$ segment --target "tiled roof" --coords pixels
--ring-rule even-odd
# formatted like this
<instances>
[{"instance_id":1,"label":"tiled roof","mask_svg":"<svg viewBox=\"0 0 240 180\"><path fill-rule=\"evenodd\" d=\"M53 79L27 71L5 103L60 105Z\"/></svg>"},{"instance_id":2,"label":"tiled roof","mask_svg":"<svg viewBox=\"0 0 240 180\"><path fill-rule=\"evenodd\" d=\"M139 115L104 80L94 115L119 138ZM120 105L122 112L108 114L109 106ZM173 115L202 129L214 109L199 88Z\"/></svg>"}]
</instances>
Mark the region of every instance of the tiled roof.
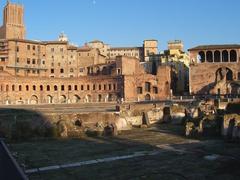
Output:
<instances>
[{"instance_id":1,"label":"tiled roof","mask_svg":"<svg viewBox=\"0 0 240 180\"><path fill-rule=\"evenodd\" d=\"M219 49L236 49L240 48L240 45L238 44L223 44L221 45L203 45L197 46L193 48L190 48L189 51L198 50L204 50Z\"/></svg>"}]
</instances>

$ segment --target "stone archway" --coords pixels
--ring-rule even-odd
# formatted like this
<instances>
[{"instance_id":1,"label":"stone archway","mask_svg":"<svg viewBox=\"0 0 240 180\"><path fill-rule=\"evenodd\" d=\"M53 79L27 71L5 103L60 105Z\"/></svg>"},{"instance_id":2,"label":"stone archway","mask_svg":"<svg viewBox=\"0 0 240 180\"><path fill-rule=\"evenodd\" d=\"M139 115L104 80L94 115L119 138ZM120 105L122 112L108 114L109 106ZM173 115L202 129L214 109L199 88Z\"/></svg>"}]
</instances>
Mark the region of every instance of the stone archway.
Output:
<instances>
[{"instance_id":1,"label":"stone archway","mask_svg":"<svg viewBox=\"0 0 240 180\"><path fill-rule=\"evenodd\" d=\"M145 101L150 101L151 99L151 98L150 94L146 94L145 97Z\"/></svg>"},{"instance_id":2,"label":"stone archway","mask_svg":"<svg viewBox=\"0 0 240 180\"><path fill-rule=\"evenodd\" d=\"M53 97L50 95L48 95L47 98L47 102L48 104L52 104L53 102Z\"/></svg>"},{"instance_id":3,"label":"stone archway","mask_svg":"<svg viewBox=\"0 0 240 180\"><path fill-rule=\"evenodd\" d=\"M30 104L38 104L38 97L35 95L33 95L30 99Z\"/></svg>"},{"instance_id":4,"label":"stone archway","mask_svg":"<svg viewBox=\"0 0 240 180\"><path fill-rule=\"evenodd\" d=\"M216 74L216 80L217 82L222 80L231 81L233 80L233 71L230 69L226 67L222 67L222 68L217 69Z\"/></svg>"},{"instance_id":5,"label":"stone archway","mask_svg":"<svg viewBox=\"0 0 240 180\"><path fill-rule=\"evenodd\" d=\"M67 100L65 95L61 95L59 98L59 102L62 104L64 104L68 101Z\"/></svg>"},{"instance_id":6,"label":"stone archway","mask_svg":"<svg viewBox=\"0 0 240 180\"><path fill-rule=\"evenodd\" d=\"M92 98L91 95L86 95L86 102L88 103L92 102Z\"/></svg>"},{"instance_id":7,"label":"stone archway","mask_svg":"<svg viewBox=\"0 0 240 180\"><path fill-rule=\"evenodd\" d=\"M72 101L72 103L78 103L82 100L81 99L78 95L74 95Z\"/></svg>"}]
</instances>

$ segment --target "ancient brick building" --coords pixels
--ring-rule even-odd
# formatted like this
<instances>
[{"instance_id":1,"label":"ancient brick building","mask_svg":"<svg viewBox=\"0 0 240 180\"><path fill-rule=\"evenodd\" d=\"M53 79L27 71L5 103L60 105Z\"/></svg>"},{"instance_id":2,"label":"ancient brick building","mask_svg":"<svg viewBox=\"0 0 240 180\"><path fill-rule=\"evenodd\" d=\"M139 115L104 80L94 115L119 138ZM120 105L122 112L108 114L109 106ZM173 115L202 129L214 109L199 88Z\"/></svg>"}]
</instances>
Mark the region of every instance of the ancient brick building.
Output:
<instances>
[{"instance_id":1,"label":"ancient brick building","mask_svg":"<svg viewBox=\"0 0 240 180\"><path fill-rule=\"evenodd\" d=\"M4 10L4 23L0 32L1 36L0 43L0 104L34 104L57 103L101 102L121 100L128 101L153 100L165 99L169 97L170 89L170 70L167 66L163 66L158 69L157 75L148 74L140 64L139 59L133 57L117 56L113 63L109 63L104 55L102 55L99 49L89 47L87 44L82 47L78 47L69 43L65 35L62 33L57 41L34 41L25 39L25 28L23 22L23 7L19 5L8 2ZM11 32L18 32L13 34ZM10 22L11 26L8 26Z\"/></svg>"},{"instance_id":2,"label":"ancient brick building","mask_svg":"<svg viewBox=\"0 0 240 180\"><path fill-rule=\"evenodd\" d=\"M200 46L190 49L189 48L191 62L190 69L190 93L193 94L239 94L240 92L239 84L240 76L240 45L214 45Z\"/></svg>"}]
</instances>

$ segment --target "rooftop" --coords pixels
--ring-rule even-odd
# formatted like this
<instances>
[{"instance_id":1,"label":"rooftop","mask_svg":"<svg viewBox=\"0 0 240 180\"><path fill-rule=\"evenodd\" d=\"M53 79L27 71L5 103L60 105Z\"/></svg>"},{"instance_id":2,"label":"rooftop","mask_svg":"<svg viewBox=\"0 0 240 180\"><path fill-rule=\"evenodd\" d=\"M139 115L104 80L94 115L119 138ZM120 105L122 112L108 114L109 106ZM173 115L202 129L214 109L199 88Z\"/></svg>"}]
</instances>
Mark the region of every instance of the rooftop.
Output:
<instances>
[{"instance_id":1,"label":"rooftop","mask_svg":"<svg viewBox=\"0 0 240 180\"><path fill-rule=\"evenodd\" d=\"M204 50L219 49L233 49L240 48L240 44L224 44L220 45L203 45L197 46L193 48L189 49L189 51L198 50Z\"/></svg>"},{"instance_id":2,"label":"rooftop","mask_svg":"<svg viewBox=\"0 0 240 180\"><path fill-rule=\"evenodd\" d=\"M110 50L123 50L126 49L124 50L138 49L142 49L142 47L111 47Z\"/></svg>"}]
</instances>

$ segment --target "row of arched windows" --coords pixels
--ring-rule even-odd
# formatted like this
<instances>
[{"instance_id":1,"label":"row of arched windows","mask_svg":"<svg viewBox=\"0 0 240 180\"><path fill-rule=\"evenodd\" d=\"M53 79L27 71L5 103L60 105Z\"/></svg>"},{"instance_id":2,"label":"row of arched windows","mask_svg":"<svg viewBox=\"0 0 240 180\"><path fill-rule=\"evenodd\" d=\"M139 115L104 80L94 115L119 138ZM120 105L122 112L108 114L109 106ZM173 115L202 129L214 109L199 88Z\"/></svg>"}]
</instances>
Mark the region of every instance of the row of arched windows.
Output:
<instances>
[{"instance_id":1,"label":"row of arched windows","mask_svg":"<svg viewBox=\"0 0 240 180\"><path fill-rule=\"evenodd\" d=\"M238 56L236 51L235 50L231 50L230 52L226 50L224 50L221 52L218 50L214 51L210 51L204 52L205 51L200 51L198 55L199 55L199 60L202 62L237 62Z\"/></svg>"},{"instance_id":2,"label":"row of arched windows","mask_svg":"<svg viewBox=\"0 0 240 180\"><path fill-rule=\"evenodd\" d=\"M39 88L38 90L36 85L31 86L31 87L28 85L25 86L25 90L23 85L17 85L19 86L13 85L11 87L8 85L6 85L5 90L6 91L31 91L29 90L35 91L39 90L40 91L50 91L52 90L57 91L59 90L64 91L66 90L71 91L75 91L82 90L80 91L87 90L109 90L107 91L115 90L113 91L117 90L117 84L103 84L105 85L99 84L97 87L96 84L91 85L93 86L87 85L79 85L81 86L75 85L67 85L69 86L61 85L59 86L55 85L52 87L49 85L47 85L44 89L44 86L42 85L39 86ZM2 84L0 87L0 91L4 91L4 88Z\"/></svg>"}]
</instances>

